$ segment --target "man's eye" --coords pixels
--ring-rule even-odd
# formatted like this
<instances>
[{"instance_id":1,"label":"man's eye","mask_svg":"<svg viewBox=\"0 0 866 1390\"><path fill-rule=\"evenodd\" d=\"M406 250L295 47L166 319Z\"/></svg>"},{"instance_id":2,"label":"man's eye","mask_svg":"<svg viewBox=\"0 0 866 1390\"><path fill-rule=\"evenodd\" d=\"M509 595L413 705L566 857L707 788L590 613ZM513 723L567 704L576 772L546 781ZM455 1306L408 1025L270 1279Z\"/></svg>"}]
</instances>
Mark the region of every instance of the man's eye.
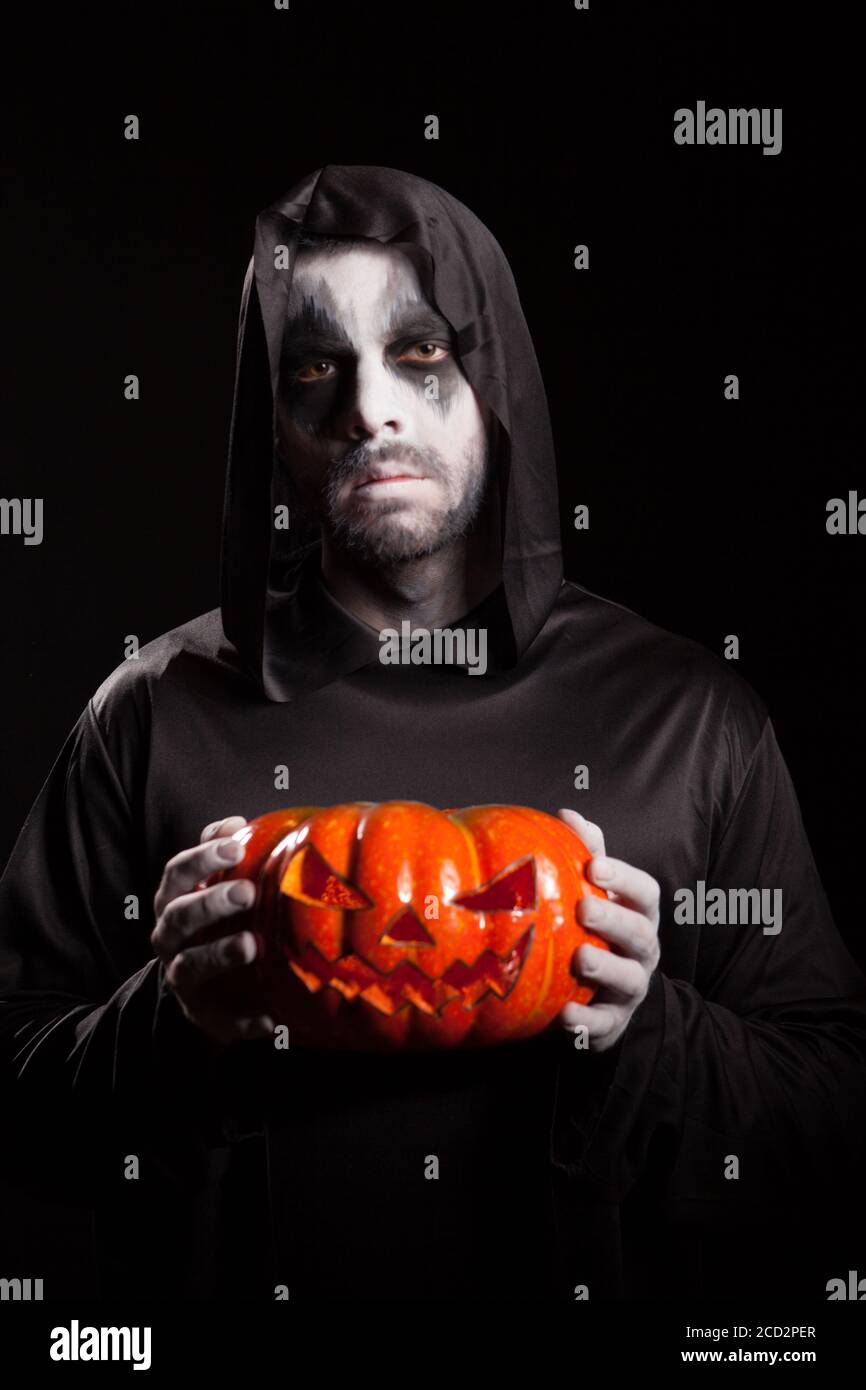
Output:
<instances>
[{"instance_id":1,"label":"man's eye","mask_svg":"<svg viewBox=\"0 0 866 1390\"><path fill-rule=\"evenodd\" d=\"M336 369L334 363L328 360L322 360L304 364L296 373L296 379L300 382L308 383L327 380Z\"/></svg>"},{"instance_id":2,"label":"man's eye","mask_svg":"<svg viewBox=\"0 0 866 1390\"><path fill-rule=\"evenodd\" d=\"M434 362L441 361L450 354L448 348L440 344L424 340L412 345L401 354L401 359L414 356L414 360L424 362ZM440 354L439 357L433 354Z\"/></svg>"}]
</instances>

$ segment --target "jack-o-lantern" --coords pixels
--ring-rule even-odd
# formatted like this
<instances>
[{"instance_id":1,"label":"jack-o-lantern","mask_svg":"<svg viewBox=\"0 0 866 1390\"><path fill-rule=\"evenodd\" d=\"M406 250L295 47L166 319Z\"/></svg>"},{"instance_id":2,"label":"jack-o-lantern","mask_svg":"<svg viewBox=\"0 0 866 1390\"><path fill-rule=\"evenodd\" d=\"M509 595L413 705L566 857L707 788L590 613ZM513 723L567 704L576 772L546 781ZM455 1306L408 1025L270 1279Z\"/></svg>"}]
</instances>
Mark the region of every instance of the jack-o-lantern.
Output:
<instances>
[{"instance_id":1,"label":"jack-o-lantern","mask_svg":"<svg viewBox=\"0 0 866 1390\"><path fill-rule=\"evenodd\" d=\"M607 944L576 921L575 906L587 892L606 898L582 873L591 852L561 820L535 809L508 805L485 805L441 811L418 801L353 802L324 808L306 806L268 813L248 823L232 837L245 846L244 859L204 880L206 884L247 877L258 886L254 907L223 920L201 940L247 928L258 934L260 954L255 964L236 971L247 999L289 1028L290 1045L375 1050L479 1046L536 1035L552 1023L566 1001L590 1002L594 988L577 980L571 970L575 949L585 940L608 950Z\"/></svg>"}]
</instances>

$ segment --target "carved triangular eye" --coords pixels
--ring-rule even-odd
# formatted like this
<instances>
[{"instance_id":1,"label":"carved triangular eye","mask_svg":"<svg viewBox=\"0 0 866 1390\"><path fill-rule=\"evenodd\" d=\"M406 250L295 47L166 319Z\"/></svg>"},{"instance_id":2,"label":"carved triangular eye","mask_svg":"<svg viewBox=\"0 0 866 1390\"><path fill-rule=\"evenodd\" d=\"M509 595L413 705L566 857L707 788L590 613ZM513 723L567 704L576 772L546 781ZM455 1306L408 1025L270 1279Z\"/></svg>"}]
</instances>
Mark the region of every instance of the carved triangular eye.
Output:
<instances>
[{"instance_id":1,"label":"carved triangular eye","mask_svg":"<svg viewBox=\"0 0 866 1390\"><path fill-rule=\"evenodd\" d=\"M350 884L332 868L313 844L308 842L293 856L283 874L279 889L288 896L311 905L330 907L346 910L372 907L370 899L354 886Z\"/></svg>"},{"instance_id":2,"label":"carved triangular eye","mask_svg":"<svg viewBox=\"0 0 866 1390\"><path fill-rule=\"evenodd\" d=\"M452 900L454 905L477 911L522 911L534 909L536 905L536 896L534 860L530 858L504 870L501 874L479 888L460 895Z\"/></svg>"},{"instance_id":3,"label":"carved triangular eye","mask_svg":"<svg viewBox=\"0 0 866 1390\"><path fill-rule=\"evenodd\" d=\"M407 906L399 911L391 921L380 939L379 944L399 946L427 946L435 944L435 940L411 907Z\"/></svg>"}]
</instances>

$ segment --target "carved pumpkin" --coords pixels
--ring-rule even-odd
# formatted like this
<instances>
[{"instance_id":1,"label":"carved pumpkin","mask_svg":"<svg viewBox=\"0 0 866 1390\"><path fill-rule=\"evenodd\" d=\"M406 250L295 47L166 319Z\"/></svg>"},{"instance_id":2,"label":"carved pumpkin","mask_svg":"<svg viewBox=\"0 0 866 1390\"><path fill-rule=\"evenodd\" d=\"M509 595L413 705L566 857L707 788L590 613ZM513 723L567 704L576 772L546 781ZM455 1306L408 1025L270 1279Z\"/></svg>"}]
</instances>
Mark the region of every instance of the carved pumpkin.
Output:
<instances>
[{"instance_id":1,"label":"carved pumpkin","mask_svg":"<svg viewBox=\"0 0 866 1390\"><path fill-rule=\"evenodd\" d=\"M604 940L584 930L575 917L575 906L586 893L607 897L582 875L590 851L570 828L554 816L521 806L487 805L441 811L419 802L391 801L294 808L264 814L233 835L246 847L242 861L210 876L205 883L248 877L258 885L255 906L221 921L203 940L245 928L258 933L261 951L256 963L232 973L243 978L246 997L290 1029L290 1045L382 1050L486 1045L537 1034L553 1022L566 1001L589 1002L594 988L576 980L570 968L575 950L585 940L608 950Z\"/></svg>"}]
</instances>

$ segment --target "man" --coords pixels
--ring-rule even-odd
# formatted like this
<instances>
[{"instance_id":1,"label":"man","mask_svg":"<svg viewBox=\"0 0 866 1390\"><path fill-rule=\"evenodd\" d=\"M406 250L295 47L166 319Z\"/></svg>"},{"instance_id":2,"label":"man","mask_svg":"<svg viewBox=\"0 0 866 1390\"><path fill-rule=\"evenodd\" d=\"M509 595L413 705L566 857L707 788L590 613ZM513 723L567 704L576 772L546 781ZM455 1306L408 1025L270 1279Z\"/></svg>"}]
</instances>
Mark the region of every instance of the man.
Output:
<instances>
[{"instance_id":1,"label":"man","mask_svg":"<svg viewBox=\"0 0 866 1390\"><path fill-rule=\"evenodd\" d=\"M543 385L512 277L499 245L471 212L442 189L398 170L326 165L261 215L243 298L224 520L221 607L155 640L103 682L77 723L38 797L0 886L4 971L0 1040L15 1143L6 1163L41 1192L94 1205L103 1278L143 1292L297 1298L616 1298L783 1291L821 1298L836 1252L824 1211L805 1241L801 1194L840 1185L860 1157L866 1040L863 982L834 927L766 708L746 683L710 653L562 579L555 467ZM242 821L283 805L391 799L451 805L512 802L560 812L593 850L592 876L612 894L592 924L613 950L581 949L573 971L601 987L590 1006L567 1005L557 1027L527 1042L471 1052L389 1056L273 1047L268 1016L225 1006L220 981L250 966L256 939L242 924L217 945L200 944L200 927L249 908L252 889L198 886ZM383 663L381 633L408 619L412 626L485 633L485 665ZM700 888L781 894L780 923L682 921L681 891ZM575 792L575 767L588 768L588 788Z\"/></svg>"}]
</instances>

